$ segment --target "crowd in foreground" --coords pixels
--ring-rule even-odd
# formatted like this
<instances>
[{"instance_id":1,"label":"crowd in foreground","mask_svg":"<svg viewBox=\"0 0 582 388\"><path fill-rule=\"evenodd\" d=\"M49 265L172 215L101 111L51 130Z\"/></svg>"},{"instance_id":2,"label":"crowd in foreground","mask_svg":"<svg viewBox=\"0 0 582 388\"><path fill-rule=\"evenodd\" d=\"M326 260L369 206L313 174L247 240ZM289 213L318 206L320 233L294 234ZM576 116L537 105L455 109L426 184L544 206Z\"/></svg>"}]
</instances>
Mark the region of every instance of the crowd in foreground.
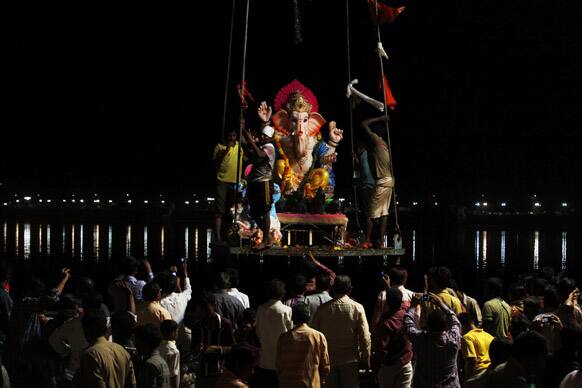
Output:
<instances>
[{"instance_id":1,"label":"crowd in foreground","mask_svg":"<svg viewBox=\"0 0 582 388\"><path fill-rule=\"evenodd\" d=\"M29 276L16 287L11 285L12 269L8 261L0 262L0 344L2 348L2 370L1 387L218 387L409 387L582 387L582 314L576 282L547 268L536 274L523 275L507 288L498 277L485 281L482 301L476 301L457 285L448 267L433 267L425 274L423 289L414 292L407 288L408 271L401 267L392 267L383 278L383 289L378 295L373 311L368 311L351 297L352 285L350 276L337 274L313 258L284 282L278 279L267 280L264 289L265 303L256 306L238 287L240 273L232 267L214 273L213 289L193 292L187 261L154 274L150 262L127 258L122 260L119 273L111 278L103 294L90 277L76 277L65 267L53 288L48 288L37 278Z\"/></svg>"}]
</instances>

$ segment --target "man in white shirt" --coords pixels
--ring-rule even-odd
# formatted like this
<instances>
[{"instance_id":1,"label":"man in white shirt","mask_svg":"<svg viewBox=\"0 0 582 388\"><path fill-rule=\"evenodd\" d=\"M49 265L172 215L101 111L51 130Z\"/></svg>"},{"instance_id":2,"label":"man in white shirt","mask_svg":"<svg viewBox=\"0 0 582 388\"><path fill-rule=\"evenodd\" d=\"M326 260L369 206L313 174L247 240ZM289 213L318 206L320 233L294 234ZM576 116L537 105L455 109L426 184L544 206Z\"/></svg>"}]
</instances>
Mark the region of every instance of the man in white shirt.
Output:
<instances>
[{"instance_id":1,"label":"man in white shirt","mask_svg":"<svg viewBox=\"0 0 582 388\"><path fill-rule=\"evenodd\" d=\"M168 273L163 276L159 276L158 281L162 290L162 299L159 301L162 307L166 308L175 322L181 324L183 320L187 305L191 298L192 292L190 281L187 274L187 263L185 262L179 267L180 276L183 280L183 287L181 292L177 292L177 275L170 273Z\"/></svg>"},{"instance_id":2,"label":"man in white shirt","mask_svg":"<svg viewBox=\"0 0 582 388\"><path fill-rule=\"evenodd\" d=\"M178 324L172 320L165 320L160 325L161 334L163 339L157 349L159 352L161 357L165 360L168 365L170 376L170 381L172 388L179 388L180 384L180 353L176 346L176 340L178 333Z\"/></svg>"},{"instance_id":3,"label":"man in white shirt","mask_svg":"<svg viewBox=\"0 0 582 388\"><path fill-rule=\"evenodd\" d=\"M192 290L188 273L187 263L185 260L179 268L181 280L183 278L183 287L181 292L177 292L177 276L168 272L165 276L159 276L159 282L162 289L162 298L159 304L168 311L173 321L177 323L179 327L178 332L178 337L177 341L181 348L186 350L189 346L191 335L190 330L183 325L183 320L188 303L191 299L192 295Z\"/></svg>"},{"instance_id":4,"label":"man in white shirt","mask_svg":"<svg viewBox=\"0 0 582 388\"><path fill-rule=\"evenodd\" d=\"M333 299L332 298L329 293L331 286L331 279L328 273L322 272L317 275L316 286L316 293L306 296L306 302L309 307L310 311L310 319L309 324L311 325L316 312L319 307L323 304Z\"/></svg>"},{"instance_id":5,"label":"man in white shirt","mask_svg":"<svg viewBox=\"0 0 582 388\"><path fill-rule=\"evenodd\" d=\"M229 276L229 281L230 287L227 291L227 294L233 296L239 300L243 305L245 309L250 308L250 303L248 295L241 292L236 288L239 283L239 273L237 269L233 268L229 268L225 270Z\"/></svg>"},{"instance_id":6,"label":"man in white shirt","mask_svg":"<svg viewBox=\"0 0 582 388\"><path fill-rule=\"evenodd\" d=\"M402 308L407 310L410 306L414 292L406 288L405 287L408 275L407 270L401 267L392 267L390 270L388 275L384 275L382 279L384 281L386 288L396 288L402 292ZM386 291L384 290L379 293L372 317L370 325L373 331L381 320L382 315L388 311L388 307L386 301ZM420 317L420 304L416 308L416 316Z\"/></svg>"},{"instance_id":7,"label":"man in white shirt","mask_svg":"<svg viewBox=\"0 0 582 388\"><path fill-rule=\"evenodd\" d=\"M277 345L280 335L292 329L292 311L290 307L284 305L281 301L285 294L285 286L282 281L275 279L268 282L268 293L270 300L258 307L256 321L256 332L261 345L260 352L260 356L259 369L256 374L257 386L265 386L274 387L278 386L278 380L276 372L276 367Z\"/></svg>"}]
</instances>

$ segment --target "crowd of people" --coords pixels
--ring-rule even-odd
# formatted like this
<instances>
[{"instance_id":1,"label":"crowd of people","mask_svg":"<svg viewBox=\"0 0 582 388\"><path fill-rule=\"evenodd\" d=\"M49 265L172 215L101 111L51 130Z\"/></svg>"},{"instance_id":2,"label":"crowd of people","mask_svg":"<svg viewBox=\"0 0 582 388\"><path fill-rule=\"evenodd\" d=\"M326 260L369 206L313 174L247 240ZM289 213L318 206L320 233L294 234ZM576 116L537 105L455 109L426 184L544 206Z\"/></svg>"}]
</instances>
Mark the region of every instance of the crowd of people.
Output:
<instances>
[{"instance_id":1,"label":"crowd of people","mask_svg":"<svg viewBox=\"0 0 582 388\"><path fill-rule=\"evenodd\" d=\"M192 286L187 261L154 273L150 262L129 258L121 259L119 274L100 287L89 277L77 277L66 267L53 288L46 288L42 282L31 276L16 286L12 284L12 269L9 262L3 260L0 266L0 343L2 347L2 387L309 387L549 387L579 387L582 380L582 314L576 282L547 268L539 273L521 276L507 288L499 278L489 278L484 285L483 298L476 300L459 287L447 267L433 267L426 274L420 290L412 291L407 288L408 270L399 266L390 268L382 279L383 288L374 302L360 301L375 307L369 311L351 297L352 283L349 275L339 275L312 257L285 282L278 279L266 280L263 303L258 304L238 289L239 275L237 269L229 268L215 272L212 290Z\"/></svg>"}]
</instances>

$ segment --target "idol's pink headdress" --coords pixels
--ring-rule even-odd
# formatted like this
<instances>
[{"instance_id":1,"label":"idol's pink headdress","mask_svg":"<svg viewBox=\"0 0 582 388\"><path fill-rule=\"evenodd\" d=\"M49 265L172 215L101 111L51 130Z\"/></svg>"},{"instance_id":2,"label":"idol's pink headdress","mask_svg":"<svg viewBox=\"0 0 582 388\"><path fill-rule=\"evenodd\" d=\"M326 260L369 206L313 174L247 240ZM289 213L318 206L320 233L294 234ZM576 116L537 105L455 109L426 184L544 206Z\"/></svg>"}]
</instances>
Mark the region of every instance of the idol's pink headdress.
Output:
<instances>
[{"instance_id":1,"label":"idol's pink headdress","mask_svg":"<svg viewBox=\"0 0 582 388\"><path fill-rule=\"evenodd\" d=\"M274 103L275 111L278 111L284 108L294 94L300 94L303 98L309 105L311 107L310 112L318 112L318 103L316 98L312 91L298 81L295 80L290 83L281 89L276 95Z\"/></svg>"}]
</instances>

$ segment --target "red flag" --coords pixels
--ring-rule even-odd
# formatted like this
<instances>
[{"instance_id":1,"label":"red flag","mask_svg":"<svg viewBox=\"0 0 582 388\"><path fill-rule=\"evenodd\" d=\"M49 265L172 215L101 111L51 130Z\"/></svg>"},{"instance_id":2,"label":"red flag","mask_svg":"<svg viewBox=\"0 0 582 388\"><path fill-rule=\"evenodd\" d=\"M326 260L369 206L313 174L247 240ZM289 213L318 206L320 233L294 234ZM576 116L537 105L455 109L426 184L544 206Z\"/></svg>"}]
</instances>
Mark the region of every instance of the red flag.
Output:
<instances>
[{"instance_id":1,"label":"red flag","mask_svg":"<svg viewBox=\"0 0 582 388\"><path fill-rule=\"evenodd\" d=\"M395 19L405 8L404 6L398 7L392 7L382 3L378 2L377 5L377 12L376 9L376 0L367 0L370 12L374 25L379 25L389 23L395 20Z\"/></svg>"},{"instance_id":2,"label":"red flag","mask_svg":"<svg viewBox=\"0 0 582 388\"><path fill-rule=\"evenodd\" d=\"M250 93L247 88L246 81L242 81L242 82L237 85L237 86L240 102L241 107L246 108L248 105L248 100L251 102L255 102L253 97Z\"/></svg>"},{"instance_id":3,"label":"red flag","mask_svg":"<svg viewBox=\"0 0 582 388\"><path fill-rule=\"evenodd\" d=\"M389 109L394 110L396 106L397 103L391 91L388 81L387 77L384 75L383 79L384 83L384 87L386 99L386 104ZM382 83L380 79L378 83L379 91L382 92Z\"/></svg>"}]
</instances>

